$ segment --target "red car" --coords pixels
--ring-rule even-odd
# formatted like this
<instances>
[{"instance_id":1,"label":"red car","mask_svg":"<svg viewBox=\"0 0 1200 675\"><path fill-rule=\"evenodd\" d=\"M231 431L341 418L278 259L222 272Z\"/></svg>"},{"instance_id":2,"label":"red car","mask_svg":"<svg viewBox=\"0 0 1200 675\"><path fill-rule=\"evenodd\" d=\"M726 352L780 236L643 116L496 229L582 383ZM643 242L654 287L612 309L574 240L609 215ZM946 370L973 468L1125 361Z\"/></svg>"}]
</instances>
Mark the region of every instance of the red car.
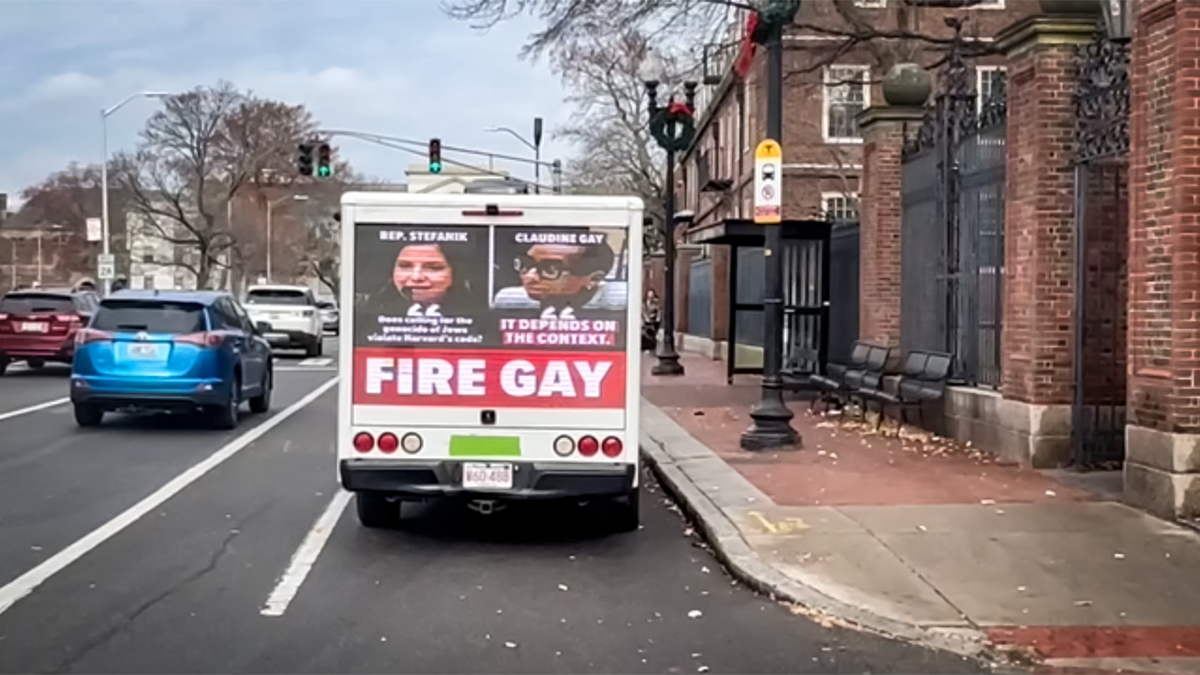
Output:
<instances>
[{"instance_id":1,"label":"red car","mask_svg":"<svg viewBox=\"0 0 1200 675\"><path fill-rule=\"evenodd\" d=\"M33 369L40 369L48 362L70 364L74 356L75 332L87 324L99 303L99 298L95 292L69 289L30 289L10 292L0 299L0 376L13 361L24 361Z\"/></svg>"}]
</instances>

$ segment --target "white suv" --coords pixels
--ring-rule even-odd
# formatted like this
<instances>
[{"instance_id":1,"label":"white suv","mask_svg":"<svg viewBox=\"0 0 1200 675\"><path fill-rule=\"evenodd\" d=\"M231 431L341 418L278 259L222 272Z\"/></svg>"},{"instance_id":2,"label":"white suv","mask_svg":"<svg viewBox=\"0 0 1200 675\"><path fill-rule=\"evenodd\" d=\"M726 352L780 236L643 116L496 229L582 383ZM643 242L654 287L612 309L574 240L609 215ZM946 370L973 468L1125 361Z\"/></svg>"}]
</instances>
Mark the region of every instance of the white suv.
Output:
<instances>
[{"instance_id":1,"label":"white suv","mask_svg":"<svg viewBox=\"0 0 1200 675\"><path fill-rule=\"evenodd\" d=\"M255 285L248 288L243 305L255 324L268 324L262 330L272 345L282 348L304 348L308 357L320 356L322 352L323 326L318 304L311 290L303 286L271 285Z\"/></svg>"}]
</instances>

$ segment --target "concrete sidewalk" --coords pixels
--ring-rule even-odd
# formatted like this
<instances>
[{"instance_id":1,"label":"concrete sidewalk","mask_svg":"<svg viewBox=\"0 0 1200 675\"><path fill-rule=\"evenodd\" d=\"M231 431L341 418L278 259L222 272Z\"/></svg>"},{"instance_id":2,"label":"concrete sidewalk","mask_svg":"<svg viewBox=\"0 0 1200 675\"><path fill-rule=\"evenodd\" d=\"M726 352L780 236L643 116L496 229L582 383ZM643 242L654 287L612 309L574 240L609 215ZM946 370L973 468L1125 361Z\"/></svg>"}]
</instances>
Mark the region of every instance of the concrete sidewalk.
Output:
<instances>
[{"instance_id":1,"label":"concrete sidewalk","mask_svg":"<svg viewBox=\"0 0 1200 675\"><path fill-rule=\"evenodd\" d=\"M852 425L799 412L795 423L805 438L804 450L750 454L736 449L736 436L747 424L747 389L704 381L710 365L688 358L689 375L671 382L645 381L644 390L662 406L642 401L642 453L668 488L679 497L733 573L758 588L821 617L963 653L1018 656L1064 672L1200 672L1200 536L1039 472L993 465L987 457L926 438L906 441L873 436ZM730 403L720 406L721 390Z\"/></svg>"}]
</instances>

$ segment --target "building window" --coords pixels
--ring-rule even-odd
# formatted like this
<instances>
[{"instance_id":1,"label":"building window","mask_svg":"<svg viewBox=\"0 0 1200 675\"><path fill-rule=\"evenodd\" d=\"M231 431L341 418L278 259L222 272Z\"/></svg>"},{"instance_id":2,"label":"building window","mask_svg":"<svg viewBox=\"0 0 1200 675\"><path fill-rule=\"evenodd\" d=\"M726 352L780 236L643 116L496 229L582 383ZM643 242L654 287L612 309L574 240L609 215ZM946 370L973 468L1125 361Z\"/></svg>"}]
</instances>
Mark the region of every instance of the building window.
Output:
<instances>
[{"instance_id":1,"label":"building window","mask_svg":"<svg viewBox=\"0 0 1200 675\"><path fill-rule=\"evenodd\" d=\"M857 115L870 105L869 96L869 66L847 65L834 65L825 69L823 95L823 126L825 141L832 143L861 143L861 136L856 119Z\"/></svg>"},{"instance_id":2,"label":"building window","mask_svg":"<svg viewBox=\"0 0 1200 675\"><path fill-rule=\"evenodd\" d=\"M849 194L838 192L833 193L822 193L821 197L822 203L822 215L825 220L836 222L857 222L859 218L858 206L859 202L858 195L854 193Z\"/></svg>"},{"instance_id":3,"label":"building window","mask_svg":"<svg viewBox=\"0 0 1200 675\"><path fill-rule=\"evenodd\" d=\"M1006 77L1006 68L1003 66L976 66L976 100L977 110L982 110L983 104L991 94L996 83Z\"/></svg>"}]
</instances>

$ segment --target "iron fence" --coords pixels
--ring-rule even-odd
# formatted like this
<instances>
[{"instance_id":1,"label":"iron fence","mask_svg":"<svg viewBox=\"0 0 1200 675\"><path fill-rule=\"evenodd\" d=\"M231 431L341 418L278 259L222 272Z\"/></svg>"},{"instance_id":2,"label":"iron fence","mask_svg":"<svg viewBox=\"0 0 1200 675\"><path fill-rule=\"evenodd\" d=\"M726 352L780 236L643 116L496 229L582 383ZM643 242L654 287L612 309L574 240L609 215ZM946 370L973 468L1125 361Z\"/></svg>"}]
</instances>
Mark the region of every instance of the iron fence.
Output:
<instances>
[{"instance_id":1,"label":"iron fence","mask_svg":"<svg viewBox=\"0 0 1200 675\"><path fill-rule=\"evenodd\" d=\"M996 79L983 106L977 110L967 68L953 49L941 81L942 90L916 134L906 144L902 169L901 294L901 348L906 351L916 349L943 351L954 354L953 380L970 385L999 387L1004 267L1003 251L1006 138L1006 88L1003 78Z\"/></svg>"}]
</instances>

